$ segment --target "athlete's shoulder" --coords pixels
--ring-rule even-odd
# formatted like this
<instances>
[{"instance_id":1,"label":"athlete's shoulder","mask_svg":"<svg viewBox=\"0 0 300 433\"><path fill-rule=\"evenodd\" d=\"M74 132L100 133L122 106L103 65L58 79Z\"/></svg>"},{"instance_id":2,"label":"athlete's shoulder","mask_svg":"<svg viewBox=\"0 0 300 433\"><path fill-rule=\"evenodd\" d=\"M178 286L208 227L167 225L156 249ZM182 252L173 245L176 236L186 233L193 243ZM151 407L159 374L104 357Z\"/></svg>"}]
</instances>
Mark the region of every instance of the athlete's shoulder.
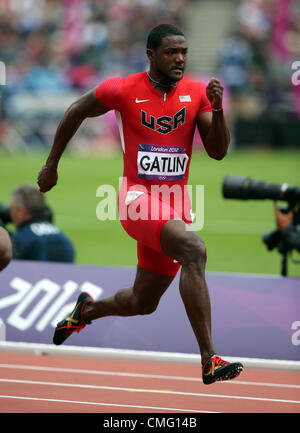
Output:
<instances>
[{"instance_id":1,"label":"athlete's shoulder","mask_svg":"<svg viewBox=\"0 0 300 433\"><path fill-rule=\"evenodd\" d=\"M124 79L120 77L112 77L114 78L109 78L101 82L95 89L95 95L99 102L101 103L109 109L119 109L121 95Z\"/></svg>"},{"instance_id":2,"label":"athlete's shoulder","mask_svg":"<svg viewBox=\"0 0 300 433\"><path fill-rule=\"evenodd\" d=\"M144 85L145 82L146 72L138 72L140 73L135 73L131 74L126 77L125 77L123 82L125 86L137 86Z\"/></svg>"},{"instance_id":3,"label":"athlete's shoulder","mask_svg":"<svg viewBox=\"0 0 300 433\"><path fill-rule=\"evenodd\" d=\"M186 86L196 90L199 91L199 88L205 90L207 86L206 83L200 80L196 77L192 75L188 74L182 78L182 84Z\"/></svg>"},{"instance_id":4,"label":"athlete's shoulder","mask_svg":"<svg viewBox=\"0 0 300 433\"><path fill-rule=\"evenodd\" d=\"M208 111L212 111L210 102L207 97L206 92L207 84L203 81L197 77L191 75L187 75L182 79L184 80L182 84L184 89L187 94L192 96L192 99L198 103L198 113L200 113Z\"/></svg>"},{"instance_id":5,"label":"athlete's shoulder","mask_svg":"<svg viewBox=\"0 0 300 433\"><path fill-rule=\"evenodd\" d=\"M127 101L130 96L131 98L133 94L134 95L138 96L139 93L142 93L143 95L147 92L146 79L146 72L139 72L141 73L136 73L129 75L128 76L124 78L122 89L122 96L124 101Z\"/></svg>"}]
</instances>

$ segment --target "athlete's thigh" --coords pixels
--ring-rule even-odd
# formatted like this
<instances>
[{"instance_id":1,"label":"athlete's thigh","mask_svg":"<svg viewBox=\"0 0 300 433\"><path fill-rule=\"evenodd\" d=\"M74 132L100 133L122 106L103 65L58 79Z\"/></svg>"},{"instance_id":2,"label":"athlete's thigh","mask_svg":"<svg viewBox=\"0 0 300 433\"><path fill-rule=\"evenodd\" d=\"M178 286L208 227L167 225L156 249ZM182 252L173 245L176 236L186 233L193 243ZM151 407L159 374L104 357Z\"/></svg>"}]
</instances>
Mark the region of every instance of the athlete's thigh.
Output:
<instances>
[{"instance_id":1,"label":"athlete's thigh","mask_svg":"<svg viewBox=\"0 0 300 433\"><path fill-rule=\"evenodd\" d=\"M160 253L162 253L160 242L160 231L165 222L171 219L179 217L177 213L172 206L168 203L158 199L158 197L151 194L145 191L146 192L140 192L140 195L134 198L126 207L123 216L120 220L123 227L130 236L142 244ZM127 191L120 190L120 200L126 203L126 199L124 197Z\"/></svg>"},{"instance_id":2,"label":"athlete's thigh","mask_svg":"<svg viewBox=\"0 0 300 433\"><path fill-rule=\"evenodd\" d=\"M162 252L155 250L140 242L137 242L137 248L138 266L144 269L151 271L156 274L159 274L167 276L175 276L180 268L180 264L175 260L171 257Z\"/></svg>"},{"instance_id":3,"label":"athlete's thigh","mask_svg":"<svg viewBox=\"0 0 300 433\"><path fill-rule=\"evenodd\" d=\"M146 305L150 305L154 303L158 303L161 297L173 281L174 276L170 276L159 274L143 268L137 265L137 270L136 277L134 282L133 291L138 300Z\"/></svg>"}]
</instances>

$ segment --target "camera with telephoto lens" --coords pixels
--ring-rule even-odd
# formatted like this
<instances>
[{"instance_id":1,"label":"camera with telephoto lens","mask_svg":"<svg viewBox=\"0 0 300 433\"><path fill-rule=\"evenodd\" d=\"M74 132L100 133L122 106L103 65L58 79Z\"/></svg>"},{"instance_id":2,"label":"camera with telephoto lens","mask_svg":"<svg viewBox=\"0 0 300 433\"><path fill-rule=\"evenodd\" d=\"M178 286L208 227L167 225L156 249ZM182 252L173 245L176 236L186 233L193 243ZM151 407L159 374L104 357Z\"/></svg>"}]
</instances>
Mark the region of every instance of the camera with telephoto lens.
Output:
<instances>
[{"instance_id":1,"label":"camera with telephoto lens","mask_svg":"<svg viewBox=\"0 0 300 433\"><path fill-rule=\"evenodd\" d=\"M2 203L0 201L0 218L5 226L7 224L13 221L11 219L10 207L8 204Z\"/></svg>"},{"instance_id":2,"label":"camera with telephoto lens","mask_svg":"<svg viewBox=\"0 0 300 433\"><path fill-rule=\"evenodd\" d=\"M287 202L287 208L279 207L280 212L286 213L293 210L293 225L295 226L300 223L300 187L290 185L286 183L280 184L275 184L253 179L246 177L228 175L223 179L222 192L224 198L244 200L263 200L267 199L275 201L283 201ZM281 232L277 229L262 234L262 239L269 251L275 248L284 256L292 249L282 241ZM286 275L286 270L283 263L282 275Z\"/></svg>"}]
</instances>

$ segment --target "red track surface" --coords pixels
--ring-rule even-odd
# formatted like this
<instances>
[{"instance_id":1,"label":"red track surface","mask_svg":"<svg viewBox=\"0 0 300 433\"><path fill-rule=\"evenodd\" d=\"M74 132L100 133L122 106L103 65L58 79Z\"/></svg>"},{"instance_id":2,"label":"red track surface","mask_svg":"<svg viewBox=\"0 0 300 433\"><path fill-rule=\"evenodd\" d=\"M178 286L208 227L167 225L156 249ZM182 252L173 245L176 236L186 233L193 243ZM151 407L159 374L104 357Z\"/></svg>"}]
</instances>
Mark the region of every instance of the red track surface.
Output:
<instances>
[{"instance_id":1,"label":"red track surface","mask_svg":"<svg viewBox=\"0 0 300 433\"><path fill-rule=\"evenodd\" d=\"M68 413L75 412L86 413L90 412L119 413L171 413L208 412L247 413L300 413L300 372L265 370L246 370L235 380L208 385L204 385L201 380L201 366L182 364L68 357L62 356L6 353L0 352L0 413Z\"/></svg>"}]
</instances>

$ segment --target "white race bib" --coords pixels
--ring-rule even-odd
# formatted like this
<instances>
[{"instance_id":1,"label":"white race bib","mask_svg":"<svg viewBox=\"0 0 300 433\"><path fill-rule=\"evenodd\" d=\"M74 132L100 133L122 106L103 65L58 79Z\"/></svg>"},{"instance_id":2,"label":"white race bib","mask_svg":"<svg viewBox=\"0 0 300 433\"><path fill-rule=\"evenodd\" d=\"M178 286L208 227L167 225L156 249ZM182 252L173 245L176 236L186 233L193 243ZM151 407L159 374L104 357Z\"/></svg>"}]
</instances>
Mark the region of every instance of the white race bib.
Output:
<instances>
[{"instance_id":1,"label":"white race bib","mask_svg":"<svg viewBox=\"0 0 300 433\"><path fill-rule=\"evenodd\" d=\"M138 167L138 177L150 180L155 180L174 181L185 178L184 177L189 158L182 147L178 146L169 146L146 144L139 144L138 151L138 157L137 161Z\"/></svg>"}]
</instances>

